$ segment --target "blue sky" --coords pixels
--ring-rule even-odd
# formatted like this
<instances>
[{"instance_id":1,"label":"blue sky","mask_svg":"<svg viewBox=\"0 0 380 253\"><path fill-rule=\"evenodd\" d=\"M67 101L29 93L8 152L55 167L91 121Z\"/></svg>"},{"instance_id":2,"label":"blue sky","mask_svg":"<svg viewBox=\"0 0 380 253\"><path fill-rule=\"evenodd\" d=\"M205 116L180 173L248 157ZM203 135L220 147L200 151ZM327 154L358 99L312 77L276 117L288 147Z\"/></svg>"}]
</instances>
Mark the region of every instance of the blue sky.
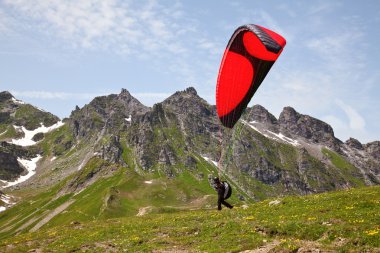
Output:
<instances>
[{"instance_id":1,"label":"blue sky","mask_svg":"<svg viewBox=\"0 0 380 253\"><path fill-rule=\"evenodd\" d=\"M332 125L336 136L344 141L353 136L364 143L380 139L380 129L377 124L380 120L380 74L379 67L380 49L380 1L375 1L208 1L140 1L94 0L90 1L4 0L0 2L0 90L10 90L17 98L33 104L62 117L67 117L76 105L83 106L95 96L120 92L121 88L126 88L144 104L151 106L177 91L192 86L211 104L215 104L214 92L219 66L224 49L233 31L240 25L250 23L262 25L283 35L288 41L282 54L253 98L251 104L261 104L278 117L284 106L291 106L301 113L311 115Z\"/></svg>"}]
</instances>

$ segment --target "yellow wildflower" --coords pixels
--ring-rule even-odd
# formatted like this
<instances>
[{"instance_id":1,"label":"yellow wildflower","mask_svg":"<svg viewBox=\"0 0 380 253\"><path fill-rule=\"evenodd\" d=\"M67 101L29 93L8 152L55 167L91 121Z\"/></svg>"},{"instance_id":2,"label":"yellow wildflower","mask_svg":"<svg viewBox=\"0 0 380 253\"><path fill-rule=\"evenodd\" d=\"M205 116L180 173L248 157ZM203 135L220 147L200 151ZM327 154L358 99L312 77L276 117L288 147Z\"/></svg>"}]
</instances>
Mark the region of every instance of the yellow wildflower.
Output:
<instances>
[{"instance_id":1,"label":"yellow wildflower","mask_svg":"<svg viewBox=\"0 0 380 253\"><path fill-rule=\"evenodd\" d=\"M134 237L130 239L133 241L139 241L141 239L137 236Z\"/></svg>"},{"instance_id":2,"label":"yellow wildflower","mask_svg":"<svg viewBox=\"0 0 380 253\"><path fill-rule=\"evenodd\" d=\"M376 235L380 232L379 231L378 229L374 229L374 230L365 231L366 234L370 236Z\"/></svg>"}]
</instances>

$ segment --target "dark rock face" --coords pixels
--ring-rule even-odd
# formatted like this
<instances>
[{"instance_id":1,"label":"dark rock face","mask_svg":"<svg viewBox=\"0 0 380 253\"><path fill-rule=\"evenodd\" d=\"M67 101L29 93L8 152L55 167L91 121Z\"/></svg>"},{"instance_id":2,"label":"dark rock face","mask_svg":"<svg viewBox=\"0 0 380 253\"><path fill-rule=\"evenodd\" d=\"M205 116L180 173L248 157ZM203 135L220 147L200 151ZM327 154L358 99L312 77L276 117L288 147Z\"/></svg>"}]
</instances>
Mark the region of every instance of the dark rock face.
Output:
<instances>
[{"instance_id":1,"label":"dark rock face","mask_svg":"<svg viewBox=\"0 0 380 253\"><path fill-rule=\"evenodd\" d=\"M264 183L269 185L273 184L277 182L281 179L282 173L281 174L281 169L275 166L269 161L262 157L259 160L259 162L258 166L254 171L253 177Z\"/></svg>"},{"instance_id":2,"label":"dark rock face","mask_svg":"<svg viewBox=\"0 0 380 253\"><path fill-rule=\"evenodd\" d=\"M11 99L13 98L12 94L7 91L2 91L4 92L0 92L0 103Z\"/></svg>"},{"instance_id":3,"label":"dark rock face","mask_svg":"<svg viewBox=\"0 0 380 253\"><path fill-rule=\"evenodd\" d=\"M21 174L25 172L25 169L18 164L17 158L14 154L6 152L4 152L0 150L0 178L1 180L12 181L18 178Z\"/></svg>"},{"instance_id":4,"label":"dark rock face","mask_svg":"<svg viewBox=\"0 0 380 253\"><path fill-rule=\"evenodd\" d=\"M38 133L34 135L32 139L33 141L37 142L43 139L44 138L44 134L42 133Z\"/></svg>"},{"instance_id":5,"label":"dark rock face","mask_svg":"<svg viewBox=\"0 0 380 253\"><path fill-rule=\"evenodd\" d=\"M215 111L212 110L210 105L207 104L207 102L198 96L196 90L191 87L183 91L177 92L162 102L162 106L166 109L169 109L174 112L181 117L185 117L189 115L189 114L194 117L201 117L205 118L212 116L216 116Z\"/></svg>"},{"instance_id":6,"label":"dark rock face","mask_svg":"<svg viewBox=\"0 0 380 253\"><path fill-rule=\"evenodd\" d=\"M352 148L358 149L359 150L363 150L364 148L362 144L356 139L352 138L350 138L344 143L347 145Z\"/></svg>"},{"instance_id":7,"label":"dark rock face","mask_svg":"<svg viewBox=\"0 0 380 253\"><path fill-rule=\"evenodd\" d=\"M122 147L120 143L120 137L118 136L112 136L111 139L110 143L107 145L102 147L102 151L101 155L102 159L114 163L118 163L123 165L124 166L125 166L125 162L121 159L122 151L123 153Z\"/></svg>"},{"instance_id":8,"label":"dark rock face","mask_svg":"<svg viewBox=\"0 0 380 253\"><path fill-rule=\"evenodd\" d=\"M160 151L158 159L158 163L160 164L167 165L175 165L176 163L177 158L174 152L170 146L168 145L164 145Z\"/></svg>"},{"instance_id":9,"label":"dark rock face","mask_svg":"<svg viewBox=\"0 0 380 253\"><path fill-rule=\"evenodd\" d=\"M248 115L248 120L250 121L254 121L268 125L273 125L277 124L277 120L274 115L273 115L267 110L263 107L260 105L255 105L249 110Z\"/></svg>"},{"instance_id":10,"label":"dark rock face","mask_svg":"<svg viewBox=\"0 0 380 253\"><path fill-rule=\"evenodd\" d=\"M10 114L10 112L0 112L0 123L4 124L5 123L10 123L10 117L11 119Z\"/></svg>"},{"instance_id":11,"label":"dark rock face","mask_svg":"<svg viewBox=\"0 0 380 253\"><path fill-rule=\"evenodd\" d=\"M198 96L194 88L190 87L184 91L177 92L161 103L164 111L174 116L177 126L186 136L190 137L186 140L188 145L194 146L194 140L192 137L201 137L203 143L205 141L209 142L209 141L212 136L217 135L221 131L216 113L216 108L210 105L204 100Z\"/></svg>"},{"instance_id":12,"label":"dark rock face","mask_svg":"<svg viewBox=\"0 0 380 253\"><path fill-rule=\"evenodd\" d=\"M17 158L28 159L34 158L38 152L38 148L34 147L23 147L5 142L0 142L0 180L13 181L23 174L27 172L22 166L18 163Z\"/></svg>"},{"instance_id":13,"label":"dark rock face","mask_svg":"<svg viewBox=\"0 0 380 253\"><path fill-rule=\"evenodd\" d=\"M17 157L19 157L25 159L30 159L35 157L39 152L38 148L36 147L24 147L2 141L1 143L0 141L0 151L13 154Z\"/></svg>"},{"instance_id":14,"label":"dark rock face","mask_svg":"<svg viewBox=\"0 0 380 253\"><path fill-rule=\"evenodd\" d=\"M335 149L339 149L339 145L340 141L335 138L333 130L331 126L324 122L309 116L300 114L290 107L285 107L281 113L278 122L279 123L281 132L291 135L299 136L304 138L314 143L318 143L325 144Z\"/></svg>"},{"instance_id":15,"label":"dark rock face","mask_svg":"<svg viewBox=\"0 0 380 253\"><path fill-rule=\"evenodd\" d=\"M380 141L376 141L368 143L365 146L365 150L374 158L378 160L380 163Z\"/></svg>"}]
</instances>

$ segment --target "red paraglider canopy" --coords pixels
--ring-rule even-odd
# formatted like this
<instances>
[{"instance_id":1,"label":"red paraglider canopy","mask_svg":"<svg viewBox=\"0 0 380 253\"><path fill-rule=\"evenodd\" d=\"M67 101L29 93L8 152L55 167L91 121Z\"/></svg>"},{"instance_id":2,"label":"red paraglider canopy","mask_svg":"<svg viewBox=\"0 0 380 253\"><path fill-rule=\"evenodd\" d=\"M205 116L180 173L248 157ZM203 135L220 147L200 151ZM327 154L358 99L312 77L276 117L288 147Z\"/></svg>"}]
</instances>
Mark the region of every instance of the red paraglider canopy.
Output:
<instances>
[{"instance_id":1,"label":"red paraglider canopy","mask_svg":"<svg viewBox=\"0 0 380 253\"><path fill-rule=\"evenodd\" d=\"M238 28L232 36L226 48L221 64L217 83L216 96L217 113L222 123L225 127L232 128L236 123L244 110L276 60L281 53L287 41L280 35L263 27L256 25L245 25Z\"/></svg>"}]
</instances>

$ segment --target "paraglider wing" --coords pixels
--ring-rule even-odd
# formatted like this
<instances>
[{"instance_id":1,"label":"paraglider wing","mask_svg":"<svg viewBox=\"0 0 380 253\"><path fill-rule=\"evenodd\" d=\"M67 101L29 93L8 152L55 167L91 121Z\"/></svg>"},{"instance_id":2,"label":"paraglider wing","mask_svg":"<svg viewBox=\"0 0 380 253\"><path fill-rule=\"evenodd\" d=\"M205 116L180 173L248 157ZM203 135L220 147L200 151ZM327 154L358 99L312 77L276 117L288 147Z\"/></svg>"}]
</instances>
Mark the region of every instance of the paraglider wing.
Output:
<instances>
[{"instance_id":1,"label":"paraglider wing","mask_svg":"<svg viewBox=\"0 0 380 253\"><path fill-rule=\"evenodd\" d=\"M233 128L256 91L262 82L272 66L284 48L286 41L282 36L266 28L256 25L245 25L238 28L232 36L226 48L220 67L217 83L216 96L216 103L218 116L224 126L229 128Z\"/></svg>"}]
</instances>

